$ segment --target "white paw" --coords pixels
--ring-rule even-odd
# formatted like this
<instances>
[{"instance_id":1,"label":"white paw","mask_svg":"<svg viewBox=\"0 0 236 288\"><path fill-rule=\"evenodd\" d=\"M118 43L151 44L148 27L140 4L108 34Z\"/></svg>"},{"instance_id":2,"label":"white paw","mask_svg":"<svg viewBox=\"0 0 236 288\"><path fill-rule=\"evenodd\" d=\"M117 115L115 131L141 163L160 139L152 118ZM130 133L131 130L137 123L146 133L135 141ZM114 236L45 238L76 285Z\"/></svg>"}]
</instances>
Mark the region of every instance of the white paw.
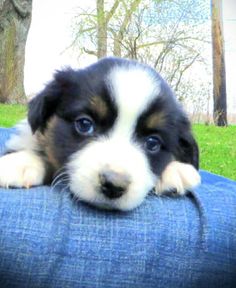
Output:
<instances>
[{"instance_id":1,"label":"white paw","mask_svg":"<svg viewBox=\"0 0 236 288\"><path fill-rule=\"evenodd\" d=\"M175 189L177 194L181 195L185 194L186 190L190 189L200 184L201 180L200 176L198 172L193 166L189 164L183 163L177 161L173 161L166 167L161 176L155 188L155 192L159 195L164 193L165 192Z\"/></svg>"},{"instance_id":2,"label":"white paw","mask_svg":"<svg viewBox=\"0 0 236 288\"><path fill-rule=\"evenodd\" d=\"M0 157L0 186L8 188L9 187L24 187L29 188L29 187L42 184L45 176L45 167L43 162L41 158L36 154L34 152L25 150L26 151L21 151L10 153Z\"/></svg>"}]
</instances>

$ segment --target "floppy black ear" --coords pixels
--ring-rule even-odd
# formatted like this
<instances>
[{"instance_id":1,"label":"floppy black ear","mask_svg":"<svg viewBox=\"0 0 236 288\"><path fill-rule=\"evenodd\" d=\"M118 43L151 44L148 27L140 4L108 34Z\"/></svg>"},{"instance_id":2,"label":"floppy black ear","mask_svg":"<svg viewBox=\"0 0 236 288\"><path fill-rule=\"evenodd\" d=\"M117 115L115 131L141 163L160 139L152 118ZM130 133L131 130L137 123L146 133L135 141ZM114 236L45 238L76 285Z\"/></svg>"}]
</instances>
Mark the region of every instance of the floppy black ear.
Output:
<instances>
[{"instance_id":1,"label":"floppy black ear","mask_svg":"<svg viewBox=\"0 0 236 288\"><path fill-rule=\"evenodd\" d=\"M34 132L38 129L42 129L46 127L47 120L55 113L60 102L63 96L68 88L74 85L75 81L75 71L69 68L63 71L59 71L54 75L54 79L49 83L42 92L37 95L29 102L28 109L28 121L30 125L33 132Z\"/></svg>"},{"instance_id":2,"label":"floppy black ear","mask_svg":"<svg viewBox=\"0 0 236 288\"><path fill-rule=\"evenodd\" d=\"M199 169L199 152L198 145L192 134L191 127L191 126L187 118L188 117L183 116L185 117L181 118L179 130L178 148L175 154L176 159L180 161L181 162L192 164L196 169Z\"/></svg>"},{"instance_id":3,"label":"floppy black ear","mask_svg":"<svg viewBox=\"0 0 236 288\"><path fill-rule=\"evenodd\" d=\"M56 81L52 81L51 83L47 85L43 91L37 95L29 102L28 109L28 121L30 125L33 132L35 132L38 128L43 129L46 125L47 120L52 116L57 106L58 100L59 102L60 94L59 87L57 87L57 85Z\"/></svg>"},{"instance_id":4,"label":"floppy black ear","mask_svg":"<svg viewBox=\"0 0 236 288\"><path fill-rule=\"evenodd\" d=\"M179 138L179 150L178 157L181 162L192 164L197 170L199 167L199 151L198 146L196 141L192 135L191 132L187 132L189 133L186 133Z\"/></svg>"}]
</instances>

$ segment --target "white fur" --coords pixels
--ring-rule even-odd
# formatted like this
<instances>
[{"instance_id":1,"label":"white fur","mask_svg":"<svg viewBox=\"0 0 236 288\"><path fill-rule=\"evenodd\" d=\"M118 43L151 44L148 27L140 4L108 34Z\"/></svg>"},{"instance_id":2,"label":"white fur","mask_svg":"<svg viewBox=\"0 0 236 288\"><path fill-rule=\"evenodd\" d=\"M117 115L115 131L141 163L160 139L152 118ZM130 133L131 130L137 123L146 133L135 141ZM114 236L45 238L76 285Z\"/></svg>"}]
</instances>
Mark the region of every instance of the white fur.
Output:
<instances>
[{"instance_id":1,"label":"white fur","mask_svg":"<svg viewBox=\"0 0 236 288\"><path fill-rule=\"evenodd\" d=\"M185 190L194 186L199 183L199 173L190 165L174 161L167 167L160 180L155 176L150 169L147 158L142 149L132 139L137 119L148 106L154 98L158 96L160 89L159 83L153 77L149 72L142 68L138 67L128 69L117 67L111 73L108 78L109 86L115 96L115 100L118 107L118 117L114 126L108 137L101 138L89 144L83 149L72 156L68 165L70 180L70 188L76 197L99 206L127 210L133 209L140 204L151 189L156 186L156 194L162 194L164 190L168 190L172 188L176 188L179 194L184 194ZM118 199L111 200L106 198L99 190L99 174L107 170L122 173L126 175L131 179L131 183L126 193Z\"/></svg>"},{"instance_id":2,"label":"white fur","mask_svg":"<svg viewBox=\"0 0 236 288\"><path fill-rule=\"evenodd\" d=\"M114 134L119 135L123 137L131 137L133 133L135 127L134 126L138 118L155 97L157 97L160 92L160 88L159 83L155 77L147 70L137 65L138 66L132 67L117 67L113 69L108 77L108 82L110 87L112 91L115 96L115 101L118 106L118 118L115 125L114 130Z\"/></svg>"},{"instance_id":3,"label":"white fur","mask_svg":"<svg viewBox=\"0 0 236 288\"><path fill-rule=\"evenodd\" d=\"M163 194L163 192L170 190L174 188L176 189L177 194L181 195L185 194L186 190L194 187L200 184L201 180L200 176L198 172L192 165L176 161L172 161L165 169L161 175L161 179L157 182L156 188L155 190L157 195Z\"/></svg>"},{"instance_id":4,"label":"white fur","mask_svg":"<svg viewBox=\"0 0 236 288\"><path fill-rule=\"evenodd\" d=\"M69 173L70 181L69 185L72 192L76 197L101 207L114 208L122 210L129 210L135 208L142 202L149 191L156 186L156 194L162 194L164 190L168 190L172 188L176 188L178 194L184 194L186 190L195 186L200 183L200 176L193 166L174 161L169 164L159 180L152 172L149 165L148 160L143 151L132 139L137 119L153 100L160 92L160 86L158 80L154 77L150 71L138 65L134 67L117 67L113 69L106 80L115 97L114 98L118 107L118 116L113 128L107 137L102 137L88 144L81 150L72 155L67 166ZM27 120L18 127L19 133L11 138L7 144L7 149L18 151L4 156L0 158L0 186L28 187L42 184L45 176L45 168L43 160L35 153L39 148L35 136L33 136ZM107 199L99 190L99 174L108 170L121 173L128 176L131 182L126 193L118 199Z\"/></svg>"},{"instance_id":5,"label":"white fur","mask_svg":"<svg viewBox=\"0 0 236 288\"><path fill-rule=\"evenodd\" d=\"M17 133L12 135L6 144L6 148L10 151L12 150L17 152L10 153L0 157L0 186L8 188L9 187L24 187L29 188L29 187L43 184L43 181L45 177L46 171L44 163L41 157L36 154L39 149L37 141L35 137L32 133L30 126L26 119L19 123L16 127Z\"/></svg>"},{"instance_id":6,"label":"white fur","mask_svg":"<svg viewBox=\"0 0 236 288\"><path fill-rule=\"evenodd\" d=\"M8 188L9 187L24 187L28 188L32 186L39 185L43 184L43 182L45 175L45 170L44 163L41 157L31 151L23 150L16 152L10 153L0 157L0 186Z\"/></svg>"},{"instance_id":7,"label":"white fur","mask_svg":"<svg viewBox=\"0 0 236 288\"><path fill-rule=\"evenodd\" d=\"M125 140L116 142L115 138L111 140L102 139L87 145L83 150L79 151L72 156L68 165L70 180L70 188L74 195L81 199L99 206L108 206L111 208L117 208L121 210L128 210L132 209L141 203L146 195L154 185L155 181L155 177L150 170L146 159L138 147ZM131 183L127 192L120 198L113 200L106 199L99 191L99 173L108 169L116 172L120 172L126 175L131 179Z\"/></svg>"},{"instance_id":8,"label":"white fur","mask_svg":"<svg viewBox=\"0 0 236 288\"><path fill-rule=\"evenodd\" d=\"M160 90L159 84L148 71L139 66L130 68L117 67L113 69L107 80L110 88L115 96L115 100L118 107L118 118L108 138L103 138L93 142L71 157L71 161L68 166L70 173L70 187L72 192L78 197L84 200L100 206L108 206L111 208L117 208L121 210L130 210L137 206L142 202L146 195L155 184L156 178L150 169L147 159L141 148L131 140L138 118L151 101L159 94ZM115 172L121 172L131 178L131 183L126 193L118 199L113 200L107 199L99 192L99 173L108 169Z\"/></svg>"},{"instance_id":9,"label":"white fur","mask_svg":"<svg viewBox=\"0 0 236 288\"><path fill-rule=\"evenodd\" d=\"M27 120L26 119L22 121L16 126L17 132L16 134L12 134L9 140L7 141L6 146L7 150L12 151L28 150L32 151L36 151L38 150L38 146L36 138L32 135L32 131L30 126Z\"/></svg>"}]
</instances>

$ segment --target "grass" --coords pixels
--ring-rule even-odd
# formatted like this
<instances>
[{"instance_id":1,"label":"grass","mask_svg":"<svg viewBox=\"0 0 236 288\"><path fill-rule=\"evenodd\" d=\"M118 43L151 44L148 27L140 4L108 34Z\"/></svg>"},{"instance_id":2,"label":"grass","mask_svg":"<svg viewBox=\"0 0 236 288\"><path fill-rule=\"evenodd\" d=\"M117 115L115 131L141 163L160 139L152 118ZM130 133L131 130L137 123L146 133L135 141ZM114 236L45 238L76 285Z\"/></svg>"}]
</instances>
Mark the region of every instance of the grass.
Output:
<instances>
[{"instance_id":1,"label":"grass","mask_svg":"<svg viewBox=\"0 0 236 288\"><path fill-rule=\"evenodd\" d=\"M24 105L16 105L0 104L0 127L10 127L14 125L20 120L25 118L26 116L26 106Z\"/></svg>"},{"instance_id":2,"label":"grass","mask_svg":"<svg viewBox=\"0 0 236 288\"><path fill-rule=\"evenodd\" d=\"M236 180L236 126L222 127L216 127L212 125L207 126L202 124L193 124L193 130L199 145L200 149L200 168L211 172L217 174ZM6 105L0 104L0 126L6 127L10 127L16 124L20 120L26 117L26 106L20 105Z\"/></svg>"},{"instance_id":3,"label":"grass","mask_svg":"<svg viewBox=\"0 0 236 288\"><path fill-rule=\"evenodd\" d=\"M200 165L201 169L207 170L216 174L222 175L229 178L236 180L236 126L220 127L216 127L210 124L209 126L197 124L193 126L193 130L199 145L200 149Z\"/></svg>"}]
</instances>

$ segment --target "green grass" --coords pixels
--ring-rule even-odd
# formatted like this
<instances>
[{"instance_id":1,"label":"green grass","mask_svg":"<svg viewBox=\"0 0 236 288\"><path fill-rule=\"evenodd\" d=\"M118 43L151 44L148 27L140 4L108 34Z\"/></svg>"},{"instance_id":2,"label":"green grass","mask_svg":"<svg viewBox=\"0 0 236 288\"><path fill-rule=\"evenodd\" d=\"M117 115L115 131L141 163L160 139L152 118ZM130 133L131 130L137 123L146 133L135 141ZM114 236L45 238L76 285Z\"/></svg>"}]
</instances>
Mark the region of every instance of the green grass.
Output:
<instances>
[{"instance_id":1,"label":"green grass","mask_svg":"<svg viewBox=\"0 0 236 288\"><path fill-rule=\"evenodd\" d=\"M236 180L236 126L222 127L209 126L197 124L193 126L193 130L197 140L200 147L200 165L201 169L207 170L214 173L219 174L232 179Z\"/></svg>"},{"instance_id":2,"label":"green grass","mask_svg":"<svg viewBox=\"0 0 236 288\"><path fill-rule=\"evenodd\" d=\"M26 116L26 109L27 109L25 105L16 105L0 104L0 126L5 127L10 127L14 125L20 120L25 118Z\"/></svg>"},{"instance_id":3,"label":"green grass","mask_svg":"<svg viewBox=\"0 0 236 288\"><path fill-rule=\"evenodd\" d=\"M236 180L236 126L222 127L217 127L210 125L209 126L198 124L193 125L193 130L198 142L200 149L200 165L201 169L207 170L214 173L219 174L232 179ZM20 105L6 105L0 104L0 126L6 127L10 127L16 124L20 120L26 117L26 106Z\"/></svg>"}]
</instances>

